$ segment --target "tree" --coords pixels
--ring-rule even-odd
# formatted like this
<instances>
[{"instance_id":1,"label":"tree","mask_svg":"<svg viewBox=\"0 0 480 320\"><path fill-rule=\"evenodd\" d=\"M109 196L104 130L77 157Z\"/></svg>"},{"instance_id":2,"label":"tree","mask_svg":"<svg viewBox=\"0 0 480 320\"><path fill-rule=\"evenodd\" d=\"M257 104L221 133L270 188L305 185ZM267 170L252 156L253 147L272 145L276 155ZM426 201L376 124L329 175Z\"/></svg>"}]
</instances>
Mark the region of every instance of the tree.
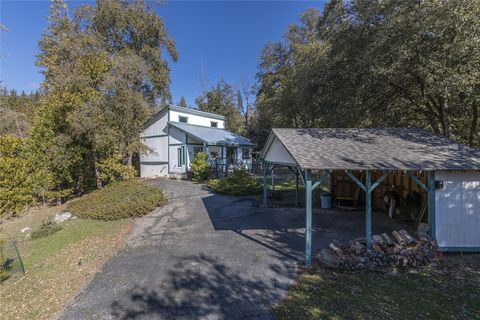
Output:
<instances>
[{"instance_id":1,"label":"tree","mask_svg":"<svg viewBox=\"0 0 480 320\"><path fill-rule=\"evenodd\" d=\"M418 126L471 145L479 145L478 110L480 79L480 48L479 44L480 24L480 3L466 0L456 1L452 0L406 1L393 0L367 2L359 0L345 2L333 0L326 4L322 13L312 8L302 16L300 23L291 25L280 42L266 44L259 63L256 122L274 126L308 127L315 126L355 127Z\"/></svg>"},{"instance_id":2,"label":"tree","mask_svg":"<svg viewBox=\"0 0 480 320\"><path fill-rule=\"evenodd\" d=\"M45 95L40 112L36 116L32 133L31 153L37 163L49 177L46 187L58 190L74 190L81 193L86 189L102 186L101 164L110 159L120 159L128 165L132 164L132 154L146 150L139 138L143 124L157 104L171 100L169 88L170 79L168 64L164 57L169 55L174 62L178 57L174 41L168 35L162 19L152 11L144 1L130 1L98 0L96 5L84 5L76 8L73 18L69 16L66 4L61 0L55 0L50 8L49 27L40 42L41 52L36 63L43 68ZM54 150L57 157L51 156Z\"/></svg>"},{"instance_id":3,"label":"tree","mask_svg":"<svg viewBox=\"0 0 480 320\"><path fill-rule=\"evenodd\" d=\"M231 85L226 82L222 78L216 85L211 87L211 89L195 99L195 101L199 110L222 115L226 117L226 121L225 125L226 129L236 133L241 134L244 132L244 128L241 114L236 99L236 95Z\"/></svg>"},{"instance_id":4,"label":"tree","mask_svg":"<svg viewBox=\"0 0 480 320\"><path fill-rule=\"evenodd\" d=\"M188 107L184 96L182 96L178 104L179 106L183 108L187 108Z\"/></svg>"}]
</instances>

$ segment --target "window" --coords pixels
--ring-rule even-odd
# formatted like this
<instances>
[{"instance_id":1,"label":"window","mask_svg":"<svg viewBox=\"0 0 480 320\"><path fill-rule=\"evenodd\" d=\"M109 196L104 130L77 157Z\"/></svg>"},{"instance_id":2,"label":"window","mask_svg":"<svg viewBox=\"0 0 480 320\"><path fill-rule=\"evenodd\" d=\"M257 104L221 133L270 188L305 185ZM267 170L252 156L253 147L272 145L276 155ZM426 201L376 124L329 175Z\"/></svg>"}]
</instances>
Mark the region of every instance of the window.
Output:
<instances>
[{"instance_id":1,"label":"window","mask_svg":"<svg viewBox=\"0 0 480 320\"><path fill-rule=\"evenodd\" d=\"M218 126L218 122L214 121L211 121L211 127L217 128Z\"/></svg>"},{"instance_id":2,"label":"window","mask_svg":"<svg viewBox=\"0 0 480 320\"><path fill-rule=\"evenodd\" d=\"M249 159L250 157L250 148L242 148L242 158L245 159Z\"/></svg>"},{"instance_id":3,"label":"window","mask_svg":"<svg viewBox=\"0 0 480 320\"><path fill-rule=\"evenodd\" d=\"M203 152L203 147L193 147L193 155L195 158L197 154L201 152Z\"/></svg>"},{"instance_id":4,"label":"window","mask_svg":"<svg viewBox=\"0 0 480 320\"><path fill-rule=\"evenodd\" d=\"M179 122L186 123L188 123L188 117L184 116L179 116Z\"/></svg>"},{"instance_id":5,"label":"window","mask_svg":"<svg viewBox=\"0 0 480 320\"><path fill-rule=\"evenodd\" d=\"M178 166L181 166L185 164L186 162L185 148L186 147L182 146L177 149L177 162Z\"/></svg>"}]
</instances>

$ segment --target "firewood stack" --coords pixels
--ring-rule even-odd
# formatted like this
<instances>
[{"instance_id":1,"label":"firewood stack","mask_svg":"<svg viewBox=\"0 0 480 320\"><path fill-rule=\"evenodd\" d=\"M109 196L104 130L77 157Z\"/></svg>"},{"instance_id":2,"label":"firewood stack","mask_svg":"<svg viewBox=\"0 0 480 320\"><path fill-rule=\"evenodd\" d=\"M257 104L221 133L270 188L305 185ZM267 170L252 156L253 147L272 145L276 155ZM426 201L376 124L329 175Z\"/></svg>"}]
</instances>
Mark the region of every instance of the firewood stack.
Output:
<instances>
[{"instance_id":1,"label":"firewood stack","mask_svg":"<svg viewBox=\"0 0 480 320\"><path fill-rule=\"evenodd\" d=\"M335 240L331 243L328 248L322 249L317 255L317 260L321 265L332 268L348 270L360 270L364 269L375 270L387 270L391 268L414 268L425 265L435 261L437 246L435 240L429 240L428 236L424 233L419 232L415 237L404 230L394 231L390 234L385 233L378 235L373 235L372 240L372 249L367 251L365 238L359 238L351 241L345 244Z\"/></svg>"}]
</instances>

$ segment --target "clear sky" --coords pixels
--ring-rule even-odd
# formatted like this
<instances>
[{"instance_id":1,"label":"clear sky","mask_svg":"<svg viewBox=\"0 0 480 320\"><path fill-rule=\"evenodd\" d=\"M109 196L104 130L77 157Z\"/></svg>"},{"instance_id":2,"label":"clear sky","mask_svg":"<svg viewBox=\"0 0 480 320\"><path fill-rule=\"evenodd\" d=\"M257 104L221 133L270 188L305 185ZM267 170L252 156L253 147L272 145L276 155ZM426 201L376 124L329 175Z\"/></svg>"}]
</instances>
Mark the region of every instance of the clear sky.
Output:
<instances>
[{"instance_id":1,"label":"clear sky","mask_svg":"<svg viewBox=\"0 0 480 320\"><path fill-rule=\"evenodd\" d=\"M324 1L167 1L166 3L156 7L158 14L164 18L168 30L176 42L180 57L177 63L171 64L171 90L176 103L183 94L186 98L188 104L193 104L195 97L199 95L202 61L207 85L215 83L222 78L235 85L239 85L241 79L254 83L260 51L268 41L276 41L280 39L290 23L297 22L301 13L312 7L323 8ZM42 80L42 76L35 64L35 57L38 52L37 44L47 24L49 1L8 1L0 0L1 23L7 27L10 31L1 33L0 64L1 83L11 89L30 91L37 89ZM77 6L83 2L66 0L70 8Z\"/></svg>"}]
</instances>

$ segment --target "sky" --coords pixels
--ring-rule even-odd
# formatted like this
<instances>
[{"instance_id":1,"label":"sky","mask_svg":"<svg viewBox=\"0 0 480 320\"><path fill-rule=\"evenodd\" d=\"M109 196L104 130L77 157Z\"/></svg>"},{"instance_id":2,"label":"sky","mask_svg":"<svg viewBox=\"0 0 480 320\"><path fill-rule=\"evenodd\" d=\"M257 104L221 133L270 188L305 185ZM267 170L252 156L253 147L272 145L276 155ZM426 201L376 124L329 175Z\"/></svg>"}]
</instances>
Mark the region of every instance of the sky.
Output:
<instances>
[{"instance_id":1,"label":"sky","mask_svg":"<svg viewBox=\"0 0 480 320\"><path fill-rule=\"evenodd\" d=\"M280 40L290 24L299 21L299 16L308 9L314 7L323 9L324 1L168 1L162 4L154 6L157 13L164 19L167 29L176 42L179 58L175 64L170 60L171 76L171 90L175 104L184 95L189 105L194 105L194 100L201 92L200 81L203 67L204 78L207 85L213 85L222 78L236 86L240 86L241 82L254 83L260 52L267 42ZM35 60L38 53L38 42L47 25L49 2L44 0L30 1L17 0L13 1L1 0L0 5L0 23L7 27L9 31L0 33L0 80L9 89L28 92L38 89L43 79L39 68L35 66ZM70 10L84 2L67 0Z\"/></svg>"}]
</instances>

